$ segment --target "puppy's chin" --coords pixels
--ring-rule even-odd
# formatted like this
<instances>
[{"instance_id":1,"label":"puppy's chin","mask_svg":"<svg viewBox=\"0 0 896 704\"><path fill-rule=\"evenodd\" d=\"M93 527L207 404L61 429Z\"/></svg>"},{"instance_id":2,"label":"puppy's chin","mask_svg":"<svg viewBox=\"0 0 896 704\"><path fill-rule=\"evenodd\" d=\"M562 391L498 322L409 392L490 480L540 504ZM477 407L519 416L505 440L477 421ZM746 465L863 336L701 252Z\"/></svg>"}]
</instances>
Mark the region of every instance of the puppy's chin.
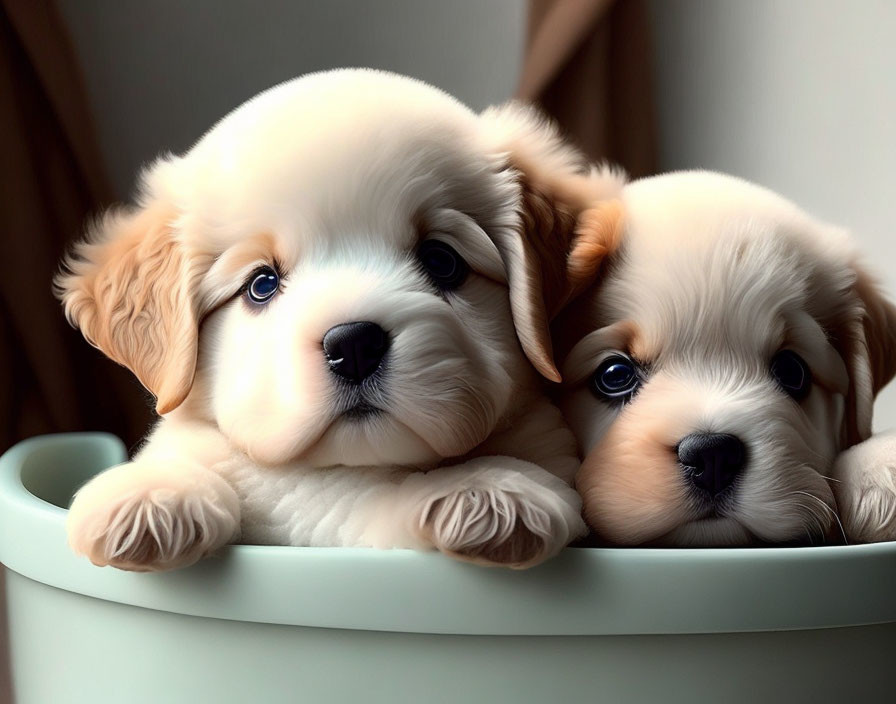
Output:
<instances>
[{"instance_id":1,"label":"puppy's chin","mask_svg":"<svg viewBox=\"0 0 896 704\"><path fill-rule=\"evenodd\" d=\"M754 547L774 545L779 546L808 546L820 544L829 539L836 542L839 537L836 532L837 524L833 519L826 523L814 522L810 530L802 524L778 527L774 539L764 538L751 532L748 527L733 517L708 517L688 522L644 545L656 547Z\"/></svg>"},{"instance_id":2,"label":"puppy's chin","mask_svg":"<svg viewBox=\"0 0 896 704\"><path fill-rule=\"evenodd\" d=\"M728 517L709 517L688 522L657 538L650 544L659 547L727 547L748 546L756 543L757 539L742 525L732 518Z\"/></svg>"},{"instance_id":3,"label":"puppy's chin","mask_svg":"<svg viewBox=\"0 0 896 704\"><path fill-rule=\"evenodd\" d=\"M378 466L390 464L423 467L434 465L442 459L441 455L418 434L392 416L380 411L362 411L344 414L335 420L317 443L299 457L300 461L316 467L322 467L338 465L357 466L361 465Z\"/></svg>"}]
</instances>

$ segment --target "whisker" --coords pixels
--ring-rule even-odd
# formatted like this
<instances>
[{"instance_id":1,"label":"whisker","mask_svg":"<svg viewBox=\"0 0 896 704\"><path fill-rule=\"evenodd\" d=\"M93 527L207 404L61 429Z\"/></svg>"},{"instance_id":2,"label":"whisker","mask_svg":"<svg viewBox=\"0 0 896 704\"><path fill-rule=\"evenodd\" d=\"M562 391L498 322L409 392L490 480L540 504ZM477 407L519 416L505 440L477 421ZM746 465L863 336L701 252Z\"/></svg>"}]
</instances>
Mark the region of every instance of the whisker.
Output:
<instances>
[{"instance_id":1,"label":"whisker","mask_svg":"<svg viewBox=\"0 0 896 704\"><path fill-rule=\"evenodd\" d=\"M808 527L805 527L804 529L808 539L808 542L810 546L814 546L814 538L811 532L809 531Z\"/></svg>"},{"instance_id":2,"label":"whisker","mask_svg":"<svg viewBox=\"0 0 896 704\"><path fill-rule=\"evenodd\" d=\"M817 497L807 492L801 491L797 491L792 493L806 496L822 507L824 511L832 515L838 526L844 541L844 544L849 545L849 542L844 529L842 522L834 509L833 509L826 503ZM813 511L812 513L815 520L819 522L820 526L822 525L817 514ZM822 529L822 535L825 533Z\"/></svg>"}]
</instances>

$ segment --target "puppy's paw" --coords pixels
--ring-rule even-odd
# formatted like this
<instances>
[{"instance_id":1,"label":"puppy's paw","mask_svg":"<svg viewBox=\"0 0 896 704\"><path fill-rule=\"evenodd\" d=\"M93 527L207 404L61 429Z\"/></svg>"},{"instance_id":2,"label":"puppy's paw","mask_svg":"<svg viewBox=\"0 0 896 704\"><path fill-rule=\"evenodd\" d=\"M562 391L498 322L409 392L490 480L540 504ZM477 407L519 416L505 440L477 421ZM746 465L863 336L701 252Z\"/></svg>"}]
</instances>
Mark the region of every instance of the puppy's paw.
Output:
<instances>
[{"instance_id":1,"label":"puppy's paw","mask_svg":"<svg viewBox=\"0 0 896 704\"><path fill-rule=\"evenodd\" d=\"M505 458L499 459L526 466L524 471L492 466L496 458L480 458L458 468L462 470L453 477L454 485L448 492L434 494L425 504L419 518L420 529L426 539L439 550L463 560L484 564L523 568L535 565L557 553L572 540L586 531L580 515L580 500L577 494L563 482L535 465Z\"/></svg>"},{"instance_id":2,"label":"puppy's paw","mask_svg":"<svg viewBox=\"0 0 896 704\"><path fill-rule=\"evenodd\" d=\"M460 558L475 562L520 567L530 566L542 560L552 541L549 516L539 507L531 505L523 498L497 490L477 489L464 489L434 501L427 509L422 520L422 530L439 550Z\"/></svg>"},{"instance_id":3,"label":"puppy's paw","mask_svg":"<svg viewBox=\"0 0 896 704\"><path fill-rule=\"evenodd\" d=\"M896 540L896 436L892 435L876 436L845 451L836 460L832 473L835 480L833 487L842 523L849 541L866 543Z\"/></svg>"},{"instance_id":4,"label":"puppy's paw","mask_svg":"<svg viewBox=\"0 0 896 704\"><path fill-rule=\"evenodd\" d=\"M129 463L101 473L78 492L71 507L67 524L69 543L76 553L87 556L94 564L134 571L155 571L187 566L221 546L236 539L239 532L239 502L233 489L216 474L200 467L157 466L153 464Z\"/></svg>"}]
</instances>

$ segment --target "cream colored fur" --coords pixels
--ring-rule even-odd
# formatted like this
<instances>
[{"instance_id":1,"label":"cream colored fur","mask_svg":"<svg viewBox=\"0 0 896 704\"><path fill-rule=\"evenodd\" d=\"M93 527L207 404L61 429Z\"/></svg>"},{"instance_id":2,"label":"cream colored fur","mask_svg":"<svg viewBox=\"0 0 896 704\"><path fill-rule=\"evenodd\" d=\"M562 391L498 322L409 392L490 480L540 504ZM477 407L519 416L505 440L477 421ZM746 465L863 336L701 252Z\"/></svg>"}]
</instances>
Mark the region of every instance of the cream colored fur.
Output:
<instances>
[{"instance_id":1,"label":"cream colored fur","mask_svg":"<svg viewBox=\"0 0 896 704\"><path fill-rule=\"evenodd\" d=\"M896 434L892 431L876 435L852 447L839 455L831 472L841 518L850 540L854 542L875 542L896 540Z\"/></svg>"},{"instance_id":2,"label":"cream colored fur","mask_svg":"<svg viewBox=\"0 0 896 704\"><path fill-rule=\"evenodd\" d=\"M587 521L602 540L617 544L728 545L808 540L816 542L832 534L853 542L896 538L894 475L896 445L891 437L870 438L873 397L896 371L896 310L872 286L846 233L816 221L774 193L734 178L705 172L686 172L629 183L620 199L623 212L619 248L604 255L595 286L568 309L555 325L565 385L561 404L586 458L577 479ZM746 445L747 464L734 485L731 500L714 514L694 498L676 454L676 446L688 433L733 433ZM645 378L637 394L621 407L598 398L587 389L590 374L614 351L622 351L643 363ZM792 349L805 359L815 380L807 397L798 403L779 389L769 371L770 360L780 349Z\"/></svg>"},{"instance_id":3,"label":"cream colored fur","mask_svg":"<svg viewBox=\"0 0 896 704\"><path fill-rule=\"evenodd\" d=\"M139 207L110 216L76 249L58 283L67 313L89 340L135 372L156 397L162 418L134 460L100 475L78 491L67 523L71 545L97 564L145 571L183 566L231 541L267 544L435 548L470 561L525 567L547 559L584 531L578 496L570 485L578 465L573 438L558 411L546 401L532 361L548 377L556 376L547 328L547 266L555 280L565 280L567 253L589 226L576 228L579 215L619 190L619 175L589 168L529 109L513 105L478 116L442 92L410 79L373 71L349 70L309 75L263 93L227 116L184 156L165 156L145 172ZM326 364L320 341L332 326L353 321L375 321L392 337L381 380L363 392L383 412L363 419L348 418L344 393ZM423 239L438 239L458 249L473 270L461 289L444 295L434 287L414 257ZM262 309L253 309L240 289L259 264L280 267L282 290Z\"/></svg>"}]
</instances>

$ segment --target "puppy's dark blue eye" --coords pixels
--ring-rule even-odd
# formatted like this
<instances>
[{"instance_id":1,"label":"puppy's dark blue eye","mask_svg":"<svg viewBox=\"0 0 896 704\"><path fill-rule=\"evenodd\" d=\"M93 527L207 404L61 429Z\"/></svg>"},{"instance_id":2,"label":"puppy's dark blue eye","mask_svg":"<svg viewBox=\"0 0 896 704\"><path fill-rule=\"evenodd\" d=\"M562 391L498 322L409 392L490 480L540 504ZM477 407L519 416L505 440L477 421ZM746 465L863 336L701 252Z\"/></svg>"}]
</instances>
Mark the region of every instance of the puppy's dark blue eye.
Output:
<instances>
[{"instance_id":1,"label":"puppy's dark blue eye","mask_svg":"<svg viewBox=\"0 0 896 704\"><path fill-rule=\"evenodd\" d=\"M437 240L427 240L418 245L417 256L421 264L437 287L444 291L454 290L461 286L466 279L469 272L469 267L465 260L449 245Z\"/></svg>"},{"instance_id":2,"label":"puppy's dark blue eye","mask_svg":"<svg viewBox=\"0 0 896 704\"><path fill-rule=\"evenodd\" d=\"M248 299L255 304L265 304L279 291L280 277L272 267L264 266L255 271L248 280L246 286L246 294Z\"/></svg>"},{"instance_id":3,"label":"puppy's dark blue eye","mask_svg":"<svg viewBox=\"0 0 896 704\"><path fill-rule=\"evenodd\" d=\"M613 355L602 362L594 373L591 380L591 388L593 393L600 398L621 400L635 392L640 384L640 379L637 366L632 360L623 355Z\"/></svg>"},{"instance_id":4,"label":"puppy's dark blue eye","mask_svg":"<svg viewBox=\"0 0 896 704\"><path fill-rule=\"evenodd\" d=\"M783 390L794 399L798 401L806 397L811 389L812 381L811 373L805 361L797 354L790 350L781 350L772 359L770 369L772 375Z\"/></svg>"}]
</instances>

